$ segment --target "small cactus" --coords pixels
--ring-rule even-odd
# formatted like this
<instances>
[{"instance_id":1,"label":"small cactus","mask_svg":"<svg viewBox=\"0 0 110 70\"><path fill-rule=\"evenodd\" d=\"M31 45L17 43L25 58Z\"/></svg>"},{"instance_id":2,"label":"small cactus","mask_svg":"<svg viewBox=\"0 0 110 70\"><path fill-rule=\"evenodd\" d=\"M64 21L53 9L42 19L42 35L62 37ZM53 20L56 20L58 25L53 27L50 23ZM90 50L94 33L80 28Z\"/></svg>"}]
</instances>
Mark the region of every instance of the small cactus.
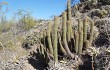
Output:
<instances>
[{"instance_id":1,"label":"small cactus","mask_svg":"<svg viewBox=\"0 0 110 70\"><path fill-rule=\"evenodd\" d=\"M84 48L89 48L90 47L90 43L87 39L84 43Z\"/></svg>"}]
</instances>

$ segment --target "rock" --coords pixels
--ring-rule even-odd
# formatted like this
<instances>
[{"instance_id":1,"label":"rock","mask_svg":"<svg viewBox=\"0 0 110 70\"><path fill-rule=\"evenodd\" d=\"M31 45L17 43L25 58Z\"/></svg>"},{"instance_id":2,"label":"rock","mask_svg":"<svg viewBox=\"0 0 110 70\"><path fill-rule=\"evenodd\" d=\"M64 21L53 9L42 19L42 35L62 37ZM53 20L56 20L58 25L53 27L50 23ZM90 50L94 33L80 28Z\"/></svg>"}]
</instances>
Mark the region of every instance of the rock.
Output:
<instances>
[{"instance_id":1,"label":"rock","mask_svg":"<svg viewBox=\"0 0 110 70\"><path fill-rule=\"evenodd\" d=\"M110 0L100 0L101 3L105 5L110 5Z\"/></svg>"}]
</instances>

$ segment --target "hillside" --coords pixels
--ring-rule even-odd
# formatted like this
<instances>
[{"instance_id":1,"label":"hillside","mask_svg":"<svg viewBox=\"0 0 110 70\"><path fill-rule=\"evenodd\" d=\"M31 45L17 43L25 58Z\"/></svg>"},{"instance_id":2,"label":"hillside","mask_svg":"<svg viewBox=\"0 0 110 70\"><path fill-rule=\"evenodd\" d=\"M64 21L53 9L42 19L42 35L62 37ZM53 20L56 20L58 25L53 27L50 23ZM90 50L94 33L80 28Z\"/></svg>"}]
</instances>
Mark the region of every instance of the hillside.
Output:
<instances>
[{"instance_id":1,"label":"hillside","mask_svg":"<svg viewBox=\"0 0 110 70\"><path fill-rule=\"evenodd\" d=\"M110 70L110 0L79 0L82 2L79 4L74 5L76 6L70 6L71 2L72 1L68 0L67 4L67 8L61 15L53 17L55 18L51 20L34 21L33 19L29 20L32 25L33 22L33 26L28 29L24 29L22 28L23 24L21 23L25 22L25 17L23 21L15 24L11 25L12 26L9 31L1 33L0 36L0 70Z\"/></svg>"}]
</instances>

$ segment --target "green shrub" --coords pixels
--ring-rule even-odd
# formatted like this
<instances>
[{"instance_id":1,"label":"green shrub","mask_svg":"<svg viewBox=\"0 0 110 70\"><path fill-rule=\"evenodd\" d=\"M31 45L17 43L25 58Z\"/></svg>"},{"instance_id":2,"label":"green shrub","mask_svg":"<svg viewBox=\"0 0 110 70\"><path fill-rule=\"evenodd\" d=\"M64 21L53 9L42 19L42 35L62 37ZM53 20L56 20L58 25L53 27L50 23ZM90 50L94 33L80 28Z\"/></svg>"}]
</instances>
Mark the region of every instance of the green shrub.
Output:
<instances>
[{"instance_id":1,"label":"green shrub","mask_svg":"<svg viewBox=\"0 0 110 70\"><path fill-rule=\"evenodd\" d=\"M32 16L28 15L29 16L23 16L25 17L21 18L21 22L23 23L23 29L28 30L35 26L36 22L35 24L35 20Z\"/></svg>"}]
</instances>

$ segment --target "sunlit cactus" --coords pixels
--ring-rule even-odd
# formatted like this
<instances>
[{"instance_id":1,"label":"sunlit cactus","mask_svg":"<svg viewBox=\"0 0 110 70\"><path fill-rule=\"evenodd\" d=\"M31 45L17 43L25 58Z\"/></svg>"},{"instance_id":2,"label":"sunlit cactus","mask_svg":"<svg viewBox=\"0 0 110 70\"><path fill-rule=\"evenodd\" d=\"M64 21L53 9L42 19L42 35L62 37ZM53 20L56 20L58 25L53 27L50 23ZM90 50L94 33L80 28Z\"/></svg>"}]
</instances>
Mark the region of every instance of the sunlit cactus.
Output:
<instances>
[{"instance_id":1,"label":"sunlit cactus","mask_svg":"<svg viewBox=\"0 0 110 70\"><path fill-rule=\"evenodd\" d=\"M91 44L93 40L94 30L94 23L91 19L90 28L90 37L89 40Z\"/></svg>"},{"instance_id":2,"label":"sunlit cactus","mask_svg":"<svg viewBox=\"0 0 110 70\"><path fill-rule=\"evenodd\" d=\"M70 20L67 20L67 42L69 43L71 39L71 24Z\"/></svg>"},{"instance_id":3,"label":"sunlit cactus","mask_svg":"<svg viewBox=\"0 0 110 70\"><path fill-rule=\"evenodd\" d=\"M87 39L87 19L86 17L83 21L83 41L85 42Z\"/></svg>"},{"instance_id":4,"label":"sunlit cactus","mask_svg":"<svg viewBox=\"0 0 110 70\"><path fill-rule=\"evenodd\" d=\"M71 0L68 0L67 5L67 20L70 20L72 15L71 14Z\"/></svg>"},{"instance_id":5,"label":"sunlit cactus","mask_svg":"<svg viewBox=\"0 0 110 70\"><path fill-rule=\"evenodd\" d=\"M81 54L82 53L83 43L83 30L80 30L79 35L79 42L78 49L78 53Z\"/></svg>"},{"instance_id":6,"label":"sunlit cactus","mask_svg":"<svg viewBox=\"0 0 110 70\"><path fill-rule=\"evenodd\" d=\"M55 16L54 19L54 27L53 40L53 50L54 48L53 53L54 51L53 55L54 53L54 59L56 65L58 62L58 49L57 42L58 36L57 38L58 26L58 17Z\"/></svg>"},{"instance_id":7,"label":"sunlit cactus","mask_svg":"<svg viewBox=\"0 0 110 70\"><path fill-rule=\"evenodd\" d=\"M80 32L80 30L83 30L83 24L81 19L78 19L78 32Z\"/></svg>"},{"instance_id":8,"label":"sunlit cactus","mask_svg":"<svg viewBox=\"0 0 110 70\"><path fill-rule=\"evenodd\" d=\"M68 46L66 38L66 30L67 32L66 23L66 19L67 21L66 16L66 12L63 12L62 17L62 31L63 37L62 35L63 45L65 50L68 55L72 58L74 58L74 56L71 52Z\"/></svg>"},{"instance_id":9,"label":"sunlit cactus","mask_svg":"<svg viewBox=\"0 0 110 70\"><path fill-rule=\"evenodd\" d=\"M49 50L52 55L53 53L53 49L52 45L50 32L51 30L51 22L48 23L47 34L47 38Z\"/></svg>"},{"instance_id":10,"label":"sunlit cactus","mask_svg":"<svg viewBox=\"0 0 110 70\"><path fill-rule=\"evenodd\" d=\"M64 42L67 42L66 37L66 30L67 32L66 28L67 30L66 23L66 19L67 21L66 16L66 12L63 12L62 17L62 35L63 33L62 37L64 38L62 38Z\"/></svg>"}]
</instances>

